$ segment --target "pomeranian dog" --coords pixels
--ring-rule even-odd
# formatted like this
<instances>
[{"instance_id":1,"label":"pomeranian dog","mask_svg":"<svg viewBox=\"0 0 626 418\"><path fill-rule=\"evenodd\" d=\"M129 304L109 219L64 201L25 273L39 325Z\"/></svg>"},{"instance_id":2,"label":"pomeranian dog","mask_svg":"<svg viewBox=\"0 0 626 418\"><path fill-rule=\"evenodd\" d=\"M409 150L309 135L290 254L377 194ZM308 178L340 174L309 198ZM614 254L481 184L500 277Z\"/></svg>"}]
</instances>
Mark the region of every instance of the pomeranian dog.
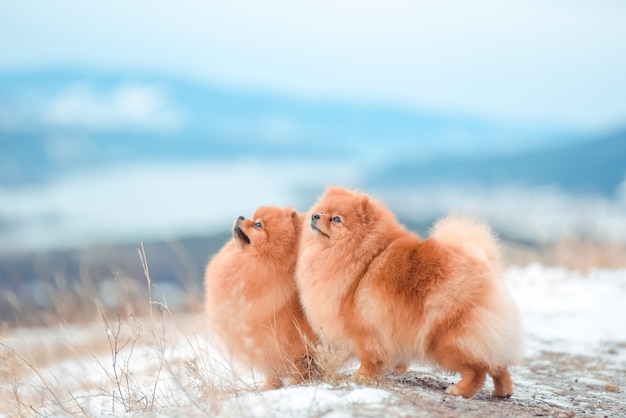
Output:
<instances>
[{"instance_id":1,"label":"pomeranian dog","mask_svg":"<svg viewBox=\"0 0 626 418\"><path fill-rule=\"evenodd\" d=\"M513 384L508 367L520 361L522 348L521 325L516 307L499 276L498 247L489 229L481 224L455 217L446 218L436 224L429 239L424 240L401 225L392 212L363 193L331 187L311 210L309 220L303 231L296 277L306 315L311 325L330 346L348 348L361 361L356 377L381 378L385 372L404 372L411 362L433 363L451 372L459 372L462 376L458 383L447 388L448 393L470 398L481 389L488 373L494 383L493 397L509 397L513 392Z\"/></svg>"},{"instance_id":2,"label":"pomeranian dog","mask_svg":"<svg viewBox=\"0 0 626 418\"><path fill-rule=\"evenodd\" d=\"M315 335L305 318L298 295L294 276L303 217L291 208L259 207L251 220L241 216L236 220L232 230L233 236L208 264L205 273L205 308L210 328L232 356L263 373L265 377L264 390L283 386L283 379L290 378L298 382L309 377Z\"/></svg>"}]
</instances>

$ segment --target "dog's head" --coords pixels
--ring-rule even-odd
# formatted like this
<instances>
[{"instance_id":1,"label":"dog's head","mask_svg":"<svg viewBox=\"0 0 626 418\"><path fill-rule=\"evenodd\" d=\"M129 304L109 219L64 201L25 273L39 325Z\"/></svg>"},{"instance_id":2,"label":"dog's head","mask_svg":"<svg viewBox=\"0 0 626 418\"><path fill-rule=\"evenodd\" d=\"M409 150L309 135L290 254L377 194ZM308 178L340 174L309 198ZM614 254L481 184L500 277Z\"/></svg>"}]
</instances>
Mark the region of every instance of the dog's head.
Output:
<instances>
[{"instance_id":1,"label":"dog's head","mask_svg":"<svg viewBox=\"0 0 626 418\"><path fill-rule=\"evenodd\" d=\"M243 216L239 216L235 221L232 232L234 240L242 250L259 252L265 255L278 256L283 256L288 252L293 252L297 245L299 231L302 217L292 207L281 208L270 206L262 206L257 209L252 217L248 219Z\"/></svg>"},{"instance_id":2,"label":"dog's head","mask_svg":"<svg viewBox=\"0 0 626 418\"><path fill-rule=\"evenodd\" d=\"M308 220L310 229L317 241L325 245L344 245L353 246L367 234L369 225L372 220L372 203L367 195L337 187L331 187L312 209Z\"/></svg>"},{"instance_id":3,"label":"dog's head","mask_svg":"<svg viewBox=\"0 0 626 418\"><path fill-rule=\"evenodd\" d=\"M340 187L330 187L315 206L310 210L308 222L310 230L317 241L323 245L341 245L347 248L355 248L362 244L372 234L379 236L385 236L390 232L397 229L399 225L394 214L376 200L372 199L366 194L361 192L348 190Z\"/></svg>"}]
</instances>

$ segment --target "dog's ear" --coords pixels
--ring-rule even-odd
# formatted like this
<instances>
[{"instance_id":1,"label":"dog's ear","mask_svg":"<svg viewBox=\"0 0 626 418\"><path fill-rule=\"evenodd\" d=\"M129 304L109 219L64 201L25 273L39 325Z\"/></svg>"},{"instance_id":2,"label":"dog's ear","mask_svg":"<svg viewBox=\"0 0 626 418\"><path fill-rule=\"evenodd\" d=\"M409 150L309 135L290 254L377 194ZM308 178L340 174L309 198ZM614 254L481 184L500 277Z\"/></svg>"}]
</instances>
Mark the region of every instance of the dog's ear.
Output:
<instances>
[{"instance_id":1,"label":"dog's ear","mask_svg":"<svg viewBox=\"0 0 626 418\"><path fill-rule=\"evenodd\" d=\"M364 195L360 196L359 199L357 209L358 207L358 213L362 220L364 224L367 224L369 220L370 208L370 200L369 196L364 194Z\"/></svg>"},{"instance_id":2,"label":"dog's ear","mask_svg":"<svg viewBox=\"0 0 626 418\"><path fill-rule=\"evenodd\" d=\"M303 219L303 215L301 215L294 209L290 206L289 206L285 208L285 209L292 221L297 231L298 230L299 230Z\"/></svg>"},{"instance_id":3,"label":"dog's ear","mask_svg":"<svg viewBox=\"0 0 626 418\"><path fill-rule=\"evenodd\" d=\"M350 191L342 187L338 186L337 186L332 185L328 186L325 194L328 195L349 195Z\"/></svg>"}]
</instances>

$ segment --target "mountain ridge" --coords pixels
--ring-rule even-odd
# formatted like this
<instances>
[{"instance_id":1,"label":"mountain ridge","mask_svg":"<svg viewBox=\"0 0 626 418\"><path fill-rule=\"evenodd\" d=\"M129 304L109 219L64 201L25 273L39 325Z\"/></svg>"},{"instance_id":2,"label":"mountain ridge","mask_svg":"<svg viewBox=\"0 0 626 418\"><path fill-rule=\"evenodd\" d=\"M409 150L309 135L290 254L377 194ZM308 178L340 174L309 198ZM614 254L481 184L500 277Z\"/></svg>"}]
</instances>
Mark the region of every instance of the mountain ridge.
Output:
<instances>
[{"instance_id":1,"label":"mountain ridge","mask_svg":"<svg viewBox=\"0 0 626 418\"><path fill-rule=\"evenodd\" d=\"M369 182L386 185L473 181L484 185L505 181L538 184L554 183L578 192L613 193L625 168L619 159L624 155L625 131L614 135L617 139L586 137L550 128L524 128L458 115L422 111L377 103L353 103L329 100L307 100L207 85L160 75L98 73L56 70L0 75L0 185L15 187L30 183L50 181L60 175L69 175L97 167L146 161L163 162L171 161L256 159L270 162L283 159L327 161L358 163ZM588 166L596 172L585 178ZM554 151L545 146L549 141Z\"/></svg>"},{"instance_id":2,"label":"mountain ridge","mask_svg":"<svg viewBox=\"0 0 626 418\"><path fill-rule=\"evenodd\" d=\"M440 160L428 162L404 162L376 173L376 178L384 180L384 184L398 186L423 186L429 184L445 184L460 187L476 185L489 186L505 185L534 186L554 186L566 191L578 194L590 194L613 195L626 179L626 129L598 138L591 138L584 142L565 146L561 145L546 149L510 156Z\"/></svg>"}]
</instances>

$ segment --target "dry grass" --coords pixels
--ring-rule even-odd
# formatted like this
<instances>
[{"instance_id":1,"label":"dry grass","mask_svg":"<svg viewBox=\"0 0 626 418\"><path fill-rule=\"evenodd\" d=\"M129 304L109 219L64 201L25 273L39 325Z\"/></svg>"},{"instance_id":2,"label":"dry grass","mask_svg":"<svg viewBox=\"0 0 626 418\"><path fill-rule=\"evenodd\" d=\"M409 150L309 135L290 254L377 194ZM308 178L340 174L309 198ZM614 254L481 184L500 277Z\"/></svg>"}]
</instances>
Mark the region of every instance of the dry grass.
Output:
<instances>
[{"instance_id":1,"label":"dry grass","mask_svg":"<svg viewBox=\"0 0 626 418\"><path fill-rule=\"evenodd\" d=\"M0 332L4 328L27 327L46 327L57 326L63 323L84 323L99 320L103 309L108 316L120 313L122 317L144 317L149 315L152 304L146 303L146 292L150 296L167 294L170 299L166 302L178 312L200 312L203 302L201 274L199 264L205 262L206 255L198 256L198 248L186 246L176 241L148 244L151 254L151 267L155 267L156 279L150 283L146 281L141 259L133 245L97 246L90 248L53 252L0 255ZM119 301L118 295L124 295ZM139 253L146 251L139 248Z\"/></svg>"},{"instance_id":2,"label":"dry grass","mask_svg":"<svg viewBox=\"0 0 626 418\"><path fill-rule=\"evenodd\" d=\"M181 408L187 413L208 416L223 413L224 401L242 392L254 392L258 391L253 371L244 369L226 353L220 351L203 329L202 316L198 313L173 313L163 295L159 296L152 282L146 253L142 244L139 253L144 275L145 286L128 288L119 281L117 299L114 310L96 295L90 294L92 304L88 309L85 299L74 305L81 309L77 317L83 316L83 323L70 324L59 321L60 311L45 317L50 326L37 328L30 326L32 319L23 311L26 327L6 328L0 336L0 416L49 416L58 415L74 417L92 416L104 412L113 414L136 413L150 415L165 410ZM335 366L321 362L325 377L331 376ZM86 293L74 293L73 297L86 297ZM330 361L335 358L329 354L324 361ZM143 289L142 299L137 289Z\"/></svg>"},{"instance_id":3,"label":"dry grass","mask_svg":"<svg viewBox=\"0 0 626 418\"><path fill-rule=\"evenodd\" d=\"M597 242L576 238L571 238L543 244L526 244L510 242L503 242L504 257L507 264L522 266L535 262L548 266L559 266L574 270L585 272L595 268L626 268L626 243L614 242Z\"/></svg>"},{"instance_id":4,"label":"dry grass","mask_svg":"<svg viewBox=\"0 0 626 418\"><path fill-rule=\"evenodd\" d=\"M217 384L210 371L217 368L207 350L207 343L196 336L193 327L185 327L176 321L164 297L155 300L145 251L142 244L140 255L147 287L141 303L136 287L129 288L120 284L117 301L114 311L88 289L78 292L55 292L49 296L58 297L58 309L47 314L43 321L51 325L43 328L25 328L5 329L0 336L0 416L92 416L97 411L108 411L112 414L134 412L147 413L156 412L161 408L183 404L192 405L208 414L215 409L218 392L232 393L232 388ZM69 309L74 309L73 315L81 316L86 325L58 325ZM171 348L181 343L189 345L181 351L193 354L187 360L171 355ZM31 325L34 321L16 300L14 307L25 324ZM144 373L146 361L150 363L148 376ZM90 380L94 375L105 376L98 381ZM93 321L95 311L99 319ZM89 298L92 306L87 308Z\"/></svg>"},{"instance_id":5,"label":"dry grass","mask_svg":"<svg viewBox=\"0 0 626 418\"><path fill-rule=\"evenodd\" d=\"M329 345L322 342L323 343L317 345L316 349L315 364L319 380L337 385L340 384L345 383L349 375L344 372L351 359L351 352L347 349L332 349Z\"/></svg>"}]
</instances>

